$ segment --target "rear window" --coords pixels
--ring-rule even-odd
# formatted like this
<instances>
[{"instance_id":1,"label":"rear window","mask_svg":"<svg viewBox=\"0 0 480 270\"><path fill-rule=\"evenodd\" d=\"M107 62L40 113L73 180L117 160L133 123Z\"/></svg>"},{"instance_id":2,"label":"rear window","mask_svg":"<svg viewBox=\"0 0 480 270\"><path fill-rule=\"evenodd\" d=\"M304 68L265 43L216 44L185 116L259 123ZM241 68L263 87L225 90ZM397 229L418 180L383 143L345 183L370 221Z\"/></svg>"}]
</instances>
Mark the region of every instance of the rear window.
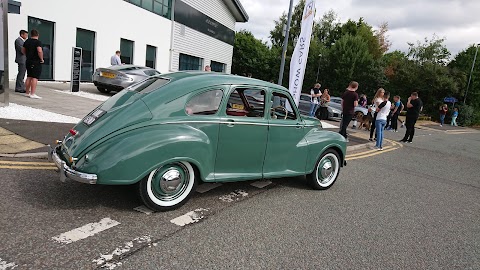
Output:
<instances>
[{"instance_id":1,"label":"rear window","mask_svg":"<svg viewBox=\"0 0 480 270\"><path fill-rule=\"evenodd\" d=\"M164 85L169 82L169 79L163 78L149 78L128 88L129 91L134 91L142 93L148 93L154 91L158 89Z\"/></svg>"}]
</instances>

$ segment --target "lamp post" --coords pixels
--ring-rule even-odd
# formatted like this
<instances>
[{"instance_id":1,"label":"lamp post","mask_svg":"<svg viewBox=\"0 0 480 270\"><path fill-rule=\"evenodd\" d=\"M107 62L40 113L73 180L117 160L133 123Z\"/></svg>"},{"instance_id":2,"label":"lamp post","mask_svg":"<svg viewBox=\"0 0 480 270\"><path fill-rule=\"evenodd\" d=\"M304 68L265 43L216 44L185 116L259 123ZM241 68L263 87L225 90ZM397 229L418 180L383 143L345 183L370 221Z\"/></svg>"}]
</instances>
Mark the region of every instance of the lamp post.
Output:
<instances>
[{"instance_id":1,"label":"lamp post","mask_svg":"<svg viewBox=\"0 0 480 270\"><path fill-rule=\"evenodd\" d=\"M293 0L290 0L290 3L288 16L286 29L285 36L282 53L281 63L278 81L278 85L282 85L284 69L285 67L285 58L288 45L288 41L290 26L292 15L293 4Z\"/></svg>"},{"instance_id":2,"label":"lamp post","mask_svg":"<svg viewBox=\"0 0 480 270\"><path fill-rule=\"evenodd\" d=\"M8 78L9 74L8 49L8 0L2 0L1 2L3 15L2 13L3 24L2 22L3 30L3 51L0 52L1 53L3 54L4 58L3 76L4 80L3 85L4 96L4 100L3 102L5 106L9 106L9 83Z\"/></svg>"},{"instance_id":3,"label":"lamp post","mask_svg":"<svg viewBox=\"0 0 480 270\"><path fill-rule=\"evenodd\" d=\"M317 55L319 56L319 60L318 63L319 61L318 65L316 77L316 83L318 83L319 74L320 64L321 63L320 60L322 59L320 59L322 55L321 54Z\"/></svg>"},{"instance_id":4,"label":"lamp post","mask_svg":"<svg viewBox=\"0 0 480 270\"><path fill-rule=\"evenodd\" d=\"M480 43L478 44L476 44L476 50L474 58L472 65L470 74L464 98L464 105L466 102L466 98L468 93L469 87L471 81L472 75L474 68L478 52L478 51L480 44Z\"/></svg>"}]
</instances>

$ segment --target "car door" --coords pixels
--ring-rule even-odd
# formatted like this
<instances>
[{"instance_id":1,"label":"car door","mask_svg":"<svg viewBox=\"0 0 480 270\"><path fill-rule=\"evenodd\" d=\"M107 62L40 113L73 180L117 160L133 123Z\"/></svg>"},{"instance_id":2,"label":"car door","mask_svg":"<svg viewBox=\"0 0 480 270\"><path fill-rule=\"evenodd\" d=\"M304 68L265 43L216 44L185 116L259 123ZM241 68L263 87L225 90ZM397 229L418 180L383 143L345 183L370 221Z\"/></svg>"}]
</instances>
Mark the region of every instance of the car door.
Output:
<instances>
[{"instance_id":1,"label":"car door","mask_svg":"<svg viewBox=\"0 0 480 270\"><path fill-rule=\"evenodd\" d=\"M254 87L236 86L238 87L232 87L226 103L223 107L223 111L220 122L217 153L215 165L215 179L224 181L261 178L264 159L267 141L268 129L268 122L265 116L265 100L266 88Z\"/></svg>"},{"instance_id":2,"label":"car door","mask_svg":"<svg viewBox=\"0 0 480 270\"><path fill-rule=\"evenodd\" d=\"M269 125L267 147L266 151L263 171L264 177L275 177L287 175L291 176L296 174L300 175L305 173L305 167L307 156L307 143L304 137L306 130L303 122L290 95L280 91L273 90L270 96L270 102ZM291 111L286 110L288 107L292 108Z\"/></svg>"}]
</instances>

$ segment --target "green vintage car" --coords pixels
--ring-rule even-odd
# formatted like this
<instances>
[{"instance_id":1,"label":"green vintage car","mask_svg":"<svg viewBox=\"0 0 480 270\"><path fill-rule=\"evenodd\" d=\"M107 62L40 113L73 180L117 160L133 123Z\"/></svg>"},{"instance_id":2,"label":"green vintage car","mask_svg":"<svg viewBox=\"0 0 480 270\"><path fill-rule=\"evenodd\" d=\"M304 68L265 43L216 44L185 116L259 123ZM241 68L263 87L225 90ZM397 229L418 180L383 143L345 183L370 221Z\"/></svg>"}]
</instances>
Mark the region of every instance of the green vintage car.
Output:
<instances>
[{"instance_id":1,"label":"green vintage car","mask_svg":"<svg viewBox=\"0 0 480 270\"><path fill-rule=\"evenodd\" d=\"M301 116L287 89L277 85L254 79L225 74L196 72L178 72L151 77L116 94L90 113L70 131L67 136L51 149L50 156L60 170L60 179L64 182L68 179L90 184L115 185L136 185L141 199L150 209L163 211L177 208L186 202L199 182L226 182L305 175L314 189L327 189L333 185L339 174L340 167L345 166L346 140L337 133L323 130L319 119Z\"/></svg>"}]
</instances>

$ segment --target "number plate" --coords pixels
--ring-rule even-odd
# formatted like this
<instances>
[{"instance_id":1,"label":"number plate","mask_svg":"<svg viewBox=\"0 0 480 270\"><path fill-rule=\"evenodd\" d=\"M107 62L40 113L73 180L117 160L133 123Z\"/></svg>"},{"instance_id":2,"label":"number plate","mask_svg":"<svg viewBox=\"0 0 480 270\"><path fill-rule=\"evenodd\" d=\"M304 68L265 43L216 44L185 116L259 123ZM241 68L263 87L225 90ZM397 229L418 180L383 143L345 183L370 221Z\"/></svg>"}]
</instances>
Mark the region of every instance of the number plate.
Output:
<instances>
[{"instance_id":1,"label":"number plate","mask_svg":"<svg viewBox=\"0 0 480 270\"><path fill-rule=\"evenodd\" d=\"M244 109L244 105L237 104L233 104L232 107L233 109L237 109L242 110Z\"/></svg>"},{"instance_id":2,"label":"number plate","mask_svg":"<svg viewBox=\"0 0 480 270\"><path fill-rule=\"evenodd\" d=\"M92 113L88 115L83 119L83 123L87 125L88 126L92 125L94 122L104 114L106 113L106 112L100 109L98 109L92 112Z\"/></svg>"},{"instance_id":3,"label":"number plate","mask_svg":"<svg viewBox=\"0 0 480 270\"><path fill-rule=\"evenodd\" d=\"M101 72L101 76L103 77L112 79L116 77L116 74L108 72Z\"/></svg>"}]
</instances>

